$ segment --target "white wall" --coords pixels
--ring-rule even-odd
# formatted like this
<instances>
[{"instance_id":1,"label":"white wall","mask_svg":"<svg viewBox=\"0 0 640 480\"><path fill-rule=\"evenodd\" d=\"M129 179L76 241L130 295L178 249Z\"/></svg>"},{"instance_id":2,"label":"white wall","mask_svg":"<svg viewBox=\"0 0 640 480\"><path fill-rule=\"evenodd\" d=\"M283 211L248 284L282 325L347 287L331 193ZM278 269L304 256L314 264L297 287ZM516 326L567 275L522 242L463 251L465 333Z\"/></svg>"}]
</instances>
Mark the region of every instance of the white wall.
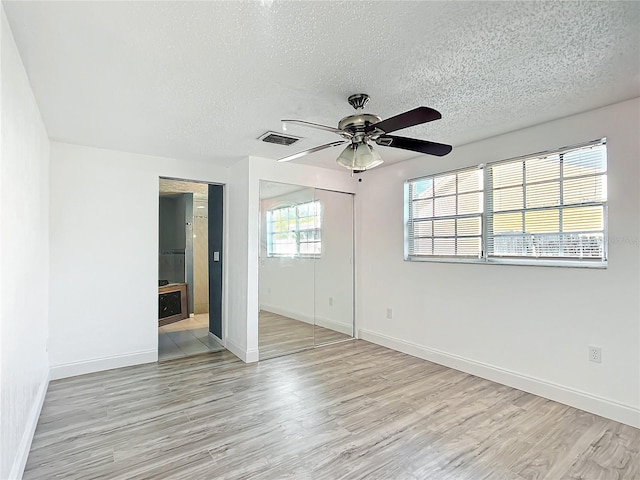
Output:
<instances>
[{"instance_id":1,"label":"white wall","mask_svg":"<svg viewBox=\"0 0 640 480\"><path fill-rule=\"evenodd\" d=\"M52 379L157 360L157 316L159 176L226 184L228 169L211 166L207 163L155 157L53 142L51 153L51 223L50 354Z\"/></svg>"},{"instance_id":2,"label":"white wall","mask_svg":"<svg viewBox=\"0 0 640 480\"><path fill-rule=\"evenodd\" d=\"M336 330L351 335L353 322L353 195L319 189L308 188L262 200L259 288L260 308L305 322ZM322 252L319 258L289 257L267 257L266 212L272 209L316 200L322 207Z\"/></svg>"},{"instance_id":3,"label":"white wall","mask_svg":"<svg viewBox=\"0 0 640 480\"><path fill-rule=\"evenodd\" d=\"M20 478L24 467L48 382L49 361L47 352L48 322L49 221L48 214L49 179L49 140L2 7L1 7L1 106L0 203L0 403L0 479Z\"/></svg>"},{"instance_id":4,"label":"white wall","mask_svg":"<svg viewBox=\"0 0 640 480\"><path fill-rule=\"evenodd\" d=\"M251 220L249 216L249 158L245 158L232 165L229 169L229 181L227 187L227 213L228 237L235 240L228 242L226 267L228 279L228 290L234 294L228 296L227 315L226 347L245 361L257 361L257 346L249 346L247 342L247 326L246 322L248 302L248 285L247 281L249 256L248 249L248 233Z\"/></svg>"},{"instance_id":5,"label":"white wall","mask_svg":"<svg viewBox=\"0 0 640 480\"><path fill-rule=\"evenodd\" d=\"M446 158L424 157L367 172L357 194L359 247L358 296L360 336L373 341L566 403L636 426L640 426L640 197L640 144L638 140L640 100L636 99L615 105L456 148ZM403 181L419 176L537 152L600 138L608 137L609 262L607 270L547 267L413 262L403 262ZM602 346L602 364L587 361L587 345ZM386 308L393 308L393 320L386 320Z\"/></svg>"}]
</instances>

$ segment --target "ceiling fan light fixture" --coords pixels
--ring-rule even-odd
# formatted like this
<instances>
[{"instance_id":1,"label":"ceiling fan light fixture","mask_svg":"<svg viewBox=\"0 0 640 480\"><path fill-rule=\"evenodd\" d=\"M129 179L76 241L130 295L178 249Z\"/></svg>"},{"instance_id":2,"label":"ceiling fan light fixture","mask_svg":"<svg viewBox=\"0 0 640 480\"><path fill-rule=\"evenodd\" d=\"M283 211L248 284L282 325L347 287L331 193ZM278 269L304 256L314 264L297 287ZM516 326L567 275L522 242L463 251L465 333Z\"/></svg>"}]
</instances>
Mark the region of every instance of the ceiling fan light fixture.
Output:
<instances>
[{"instance_id":1,"label":"ceiling fan light fixture","mask_svg":"<svg viewBox=\"0 0 640 480\"><path fill-rule=\"evenodd\" d=\"M362 142L364 143L350 144L347 146L336 160L338 164L352 171L362 171L370 169L383 163L381 156L369 144Z\"/></svg>"},{"instance_id":2,"label":"ceiling fan light fixture","mask_svg":"<svg viewBox=\"0 0 640 480\"><path fill-rule=\"evenodd\" d=\"M355 159L355 170L367 170L375 167L383 163L382 159L378 152L373 149L368 143L362 143L357 146L356 150Z\"/></svg>"},{"instance_id":3,"label":"ceiling fan light fixture","mask_svg":"<svg viewBox=\"0 0 640 480\"><path fill-rule=\"evenodd\" d=\"M336 160L338 164L348 169L354 170L356 149L354 144L349 144L341 153Z\"/></svg>"}]
</instances>

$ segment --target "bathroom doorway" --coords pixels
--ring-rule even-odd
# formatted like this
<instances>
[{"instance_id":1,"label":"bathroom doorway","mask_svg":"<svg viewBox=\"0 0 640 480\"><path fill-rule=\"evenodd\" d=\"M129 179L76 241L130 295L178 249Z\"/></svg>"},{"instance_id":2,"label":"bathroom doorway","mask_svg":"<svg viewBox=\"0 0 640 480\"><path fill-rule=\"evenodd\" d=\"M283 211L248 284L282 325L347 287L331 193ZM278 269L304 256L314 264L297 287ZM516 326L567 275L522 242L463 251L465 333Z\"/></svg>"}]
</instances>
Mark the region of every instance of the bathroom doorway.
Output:
<instances>
[{"instance_id":1,"label":"bathroom doorway","mask_svg":"<svg viewBox=\"0 0 640 480\"><path fill-rule=\"evenodd\" d=\"M159 214L158 307L158 357L160 361L223 350L222 305L223 186L169 178L159 178Z\"/></svg>"}]
</instances>

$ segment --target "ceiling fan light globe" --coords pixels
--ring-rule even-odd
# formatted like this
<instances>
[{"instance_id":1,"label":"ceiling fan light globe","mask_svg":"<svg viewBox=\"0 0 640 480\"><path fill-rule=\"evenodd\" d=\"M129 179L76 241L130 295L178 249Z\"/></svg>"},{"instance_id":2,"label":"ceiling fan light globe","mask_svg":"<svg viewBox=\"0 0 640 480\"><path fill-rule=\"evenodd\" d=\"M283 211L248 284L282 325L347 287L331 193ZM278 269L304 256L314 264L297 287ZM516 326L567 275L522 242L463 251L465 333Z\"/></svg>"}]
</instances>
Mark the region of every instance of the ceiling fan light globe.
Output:
<instances>
[{"instance_id":1,"label":"ceiling fan light globe","mask_svg":"<svg viewBox=\"0 0 640 480\"><path fill-rule=\"evenodd\" d=\"M338 164L348 169L353 170L355 161L356 150L354 144L349 144L343 151L336 160Z\"/></svg>"},{"instance_id":2,"label":"ceiling fan light globe","mask_svg":"<svg viewBox=\"0 0 640 480\"><path fill-rule=\"evenodd\" d=\"M336 160L338 164L352 171L364 171L377 166L384 162L378 152L374 150L371 146L365 143L360 143L358 144L351 144L347 146Z\"/></svg>"}]
</instances>

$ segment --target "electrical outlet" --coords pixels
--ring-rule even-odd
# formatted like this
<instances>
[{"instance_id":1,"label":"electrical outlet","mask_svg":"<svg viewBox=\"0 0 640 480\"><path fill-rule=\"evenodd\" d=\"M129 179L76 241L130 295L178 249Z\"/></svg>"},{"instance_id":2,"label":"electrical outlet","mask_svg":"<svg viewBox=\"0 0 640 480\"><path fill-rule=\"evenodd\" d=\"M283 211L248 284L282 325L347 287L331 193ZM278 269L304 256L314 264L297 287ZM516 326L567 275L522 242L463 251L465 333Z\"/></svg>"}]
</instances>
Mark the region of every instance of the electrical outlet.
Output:
<instances>
[{"instance_id":1,"label":"electrical outlet","mask_svg":"<svg viewBox=\"0 0 640 480\"><path fill-rule=\"evenodd\" d=\"M333 306L333 298L331 297L329 297L329 306Z\"/></svg>"},{"instance_id":2,"label":"electrical outlet","mask_svg":"<svg viewBox=\"0 0 640 480\"><path fill-rule=\"evenodd\" d=\"M393 312L391 308L387 308L387 310L386 315L387 319L392 319L393 316Z\"/></svg>"},{"instance_id":3,"label":"electrical outlet","mask_svg":"<svg viewBox=\"0 0 640 480\"><path fill-rule=\"evenodd\" d=\"M589 361L600 363L602 362L602 355L601 348L596 346L588 346Z\"/></svg>"}]
</instances>

